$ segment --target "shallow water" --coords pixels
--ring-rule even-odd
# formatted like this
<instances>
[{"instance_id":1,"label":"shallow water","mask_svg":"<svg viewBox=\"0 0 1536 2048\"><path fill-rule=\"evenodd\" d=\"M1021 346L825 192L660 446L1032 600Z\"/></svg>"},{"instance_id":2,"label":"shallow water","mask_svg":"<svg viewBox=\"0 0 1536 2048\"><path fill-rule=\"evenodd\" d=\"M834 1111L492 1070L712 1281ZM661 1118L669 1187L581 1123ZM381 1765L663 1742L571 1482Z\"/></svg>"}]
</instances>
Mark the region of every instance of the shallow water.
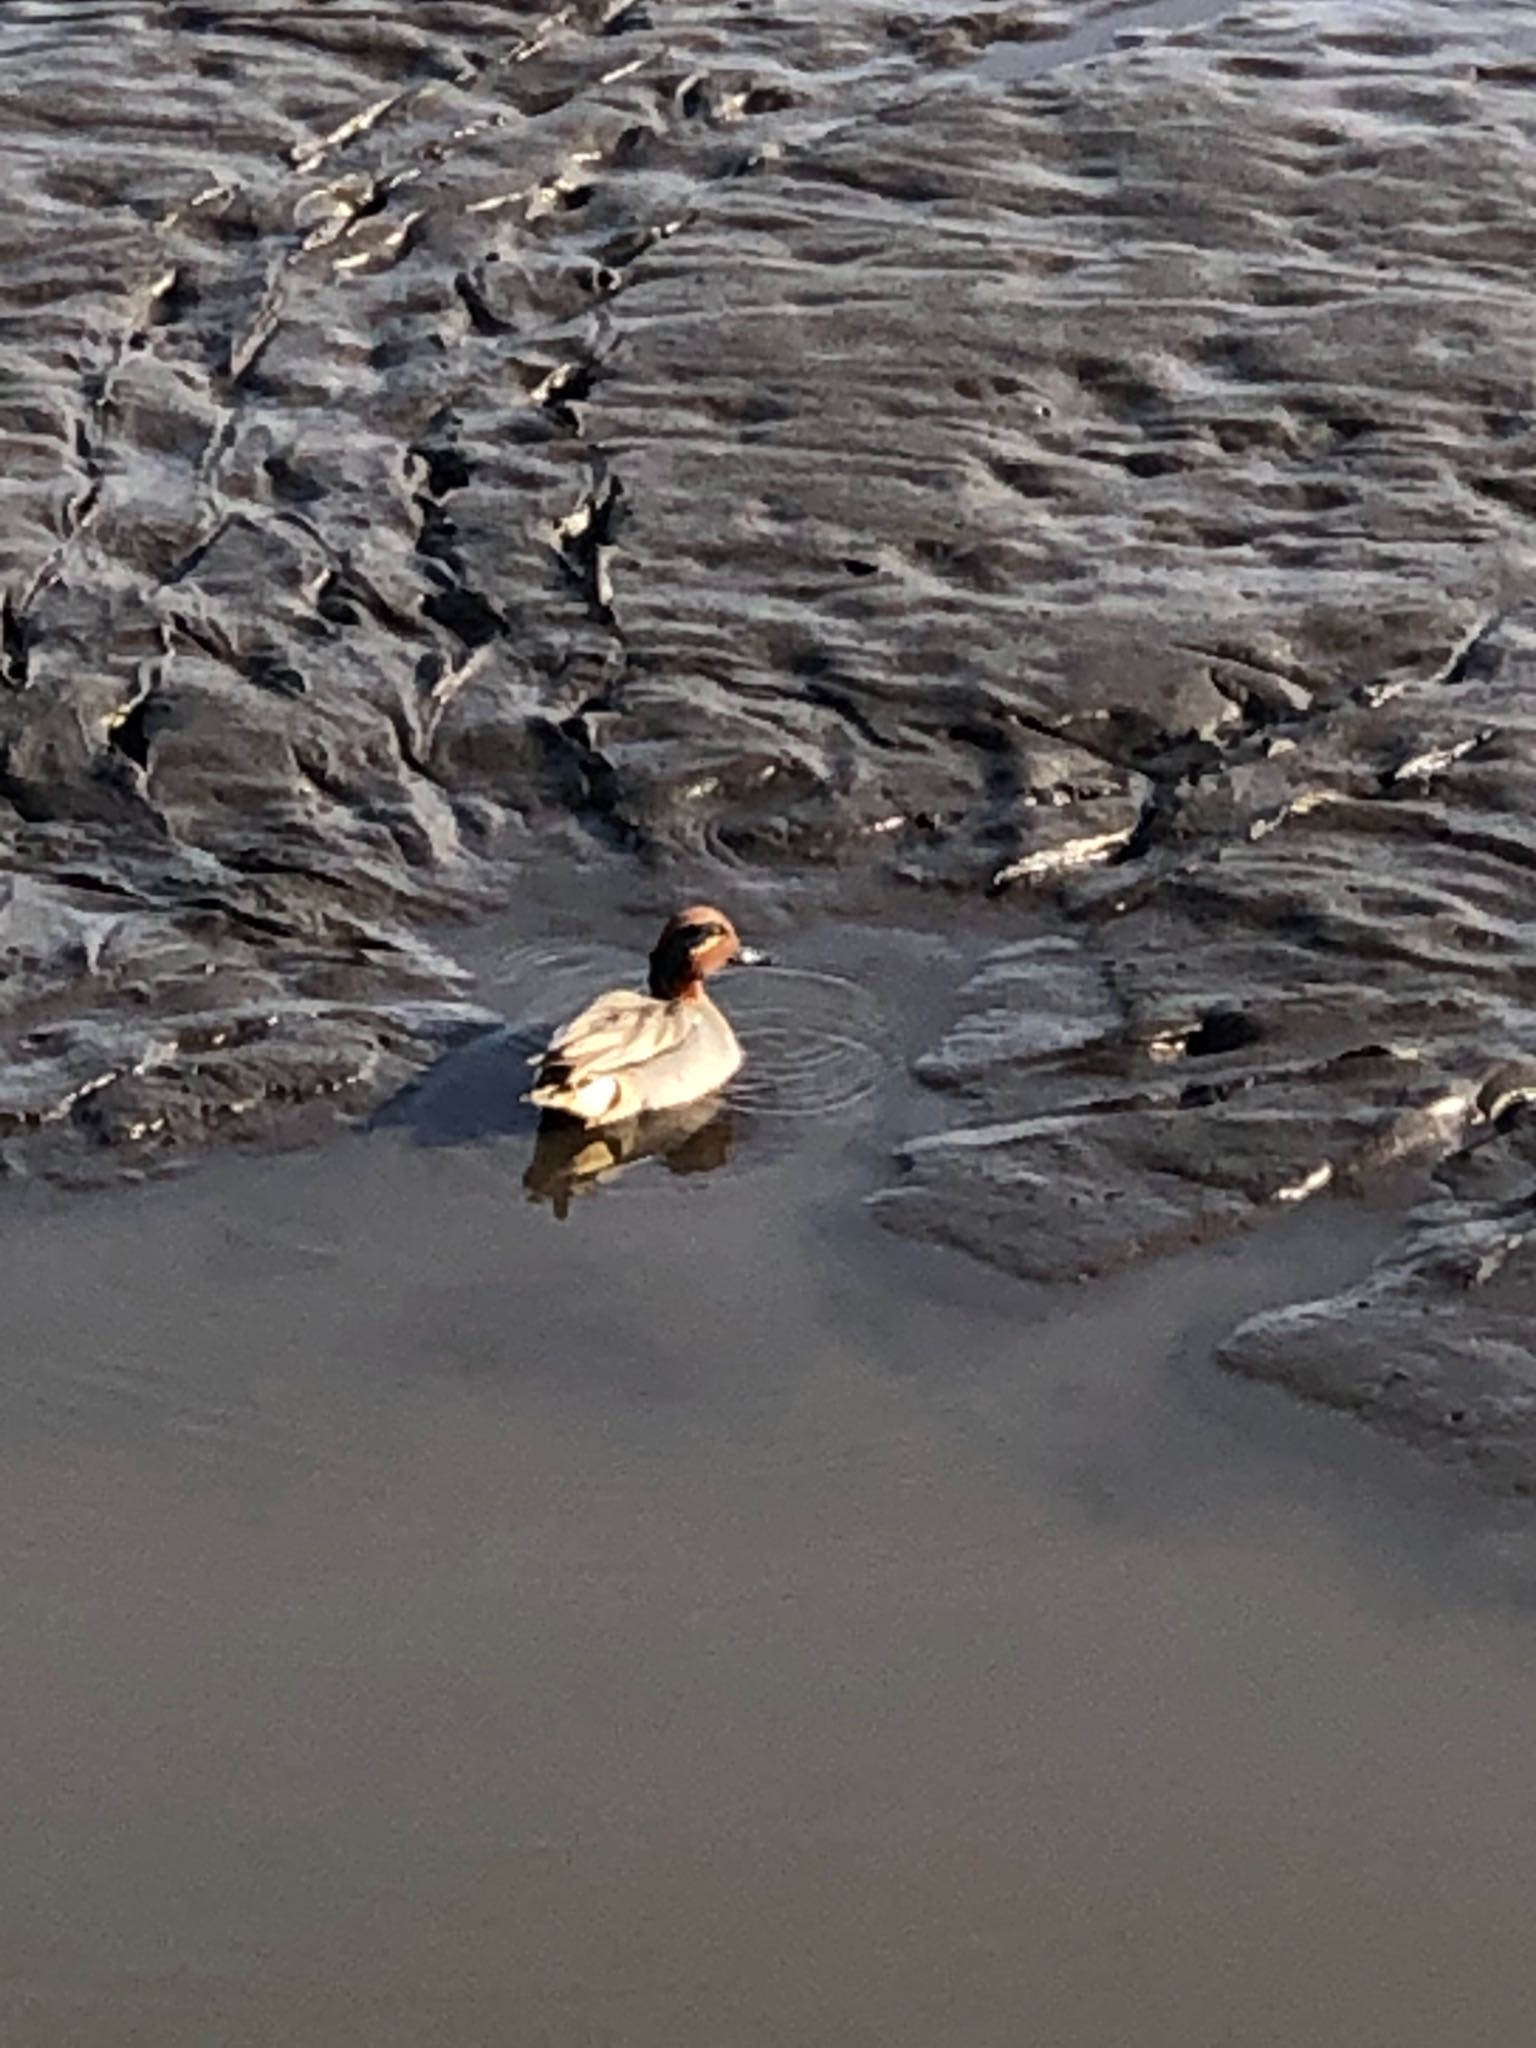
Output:
<instances>
[{"instance_id":1,"label":"shallow water","mask_svg":"<svg viewBox=\"0 0 1536 2048\"><path fill-rule=\"evenodd\" d=\"M1074 18L1062 18L1060 33L1018 40L1004 38L991 45L979 59L977 69L982 76L1000 80L1029 79L1187 28L1215 23L1234 13L1247 12L1239 0L1103 0L1103 4L1074 11Z\"/></svg>"},{"instance_id":2,"label":"shallow water","mask_svg":"<svg viewBox=\"0 0 1536 2048\"><path fill-rule=\"evenodd\" d=\"M10 2048L519 2044L994 2043L1443 2047L1516 2029L1533 1989L1525 1922L1536 1840L1522 1785L1536 1704L1530 1565L1518 1526L1484 1518L1371 1441L1212 1372L1207 1339L1244 1309L1360 1272L1380 1226L1345 1209L1292 1216L1243 1244L1081 1291L1033 1289L877 1229L861 1208L893 1129L922 1112L894 1064L875 1098L815 1121L740 1118L713 1172L641 1162L555 1215L522 1187L531 1138L505 1104L515 1065L469 1048L385 1128L312 1154L233 1160L122 1196L8 1200L0 1522L8 1680L0 1710L4 2038ZM913 946L871 935L851 947L881 1011L922 980Z\"/></svg>"}]
</instances>

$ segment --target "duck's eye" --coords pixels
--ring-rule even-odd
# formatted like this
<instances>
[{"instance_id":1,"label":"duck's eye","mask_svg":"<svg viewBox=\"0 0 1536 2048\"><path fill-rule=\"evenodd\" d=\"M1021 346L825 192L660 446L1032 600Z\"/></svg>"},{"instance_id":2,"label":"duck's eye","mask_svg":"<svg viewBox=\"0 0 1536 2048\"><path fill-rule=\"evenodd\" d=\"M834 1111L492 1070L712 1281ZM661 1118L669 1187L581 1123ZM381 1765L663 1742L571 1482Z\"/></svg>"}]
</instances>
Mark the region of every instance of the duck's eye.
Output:
<instances>
[{"instance_id":1,"label":"duck's eye","mask_svg":"<svg viewBox=\"0 0 1536 2048\"><path fill-rule=\"evenodd\" d=\"M724 935L724 927L716 922L707 924L692 924L682 927L676 936L690 951Z\"/></svg>"}]
</instances>

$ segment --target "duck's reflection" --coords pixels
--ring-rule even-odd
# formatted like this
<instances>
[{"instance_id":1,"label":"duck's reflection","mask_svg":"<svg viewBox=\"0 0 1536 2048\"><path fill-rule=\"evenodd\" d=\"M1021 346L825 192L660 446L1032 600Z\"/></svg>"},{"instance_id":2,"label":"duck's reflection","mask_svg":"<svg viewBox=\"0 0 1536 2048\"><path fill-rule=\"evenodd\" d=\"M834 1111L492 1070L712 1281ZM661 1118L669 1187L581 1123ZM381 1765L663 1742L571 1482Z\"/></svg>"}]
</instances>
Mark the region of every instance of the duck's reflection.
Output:
<instances>
[{"instance_id":1,"label":"duck's reflection","mask_svg":"<svg viewBox=\"0 0 1536 2048\"><path fill-rule=\"evenodd\" d=\"M559 1221L567 1218L574 1195L595 1190L603 1181L646 1159L658 1159L670 1173L683 1174L711 1172L728 1163L736 1133L732 1112L714 1099L651 1114L621 1124L594 1128L552 1114L542 1117L523 1183L531 1200L548 1203Z\"/></svg>"}]
</instances>

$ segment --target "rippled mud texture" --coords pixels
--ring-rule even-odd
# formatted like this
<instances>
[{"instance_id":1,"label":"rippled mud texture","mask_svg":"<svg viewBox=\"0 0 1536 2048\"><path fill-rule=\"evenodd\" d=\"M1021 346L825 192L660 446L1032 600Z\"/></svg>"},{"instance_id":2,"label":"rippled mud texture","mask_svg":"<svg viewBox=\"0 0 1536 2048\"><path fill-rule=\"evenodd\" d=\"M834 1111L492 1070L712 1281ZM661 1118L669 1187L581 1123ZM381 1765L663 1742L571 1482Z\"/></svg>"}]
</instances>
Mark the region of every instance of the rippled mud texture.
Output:
<instances>
[{"instance_id":1,"label":"rippled mud texture","mask_svg":"<svg viewBox=\"0 0 1536 2048\"><path fill-rule=\"evenodd\" d=\"M1502 1082L1496 1079L1485 1094L1488 1115L1478 1139L1437 1168L1435 1195L1414 1214L1404 1242L1355 1288L1252 1317L1235 1331L1222 1349L1225 1362L1240 1373L1272 1380L1367 1421L1395 1436L1463 1460L1491 1485L1528 1495L1536 1492L1536 1255L1536 1124L1521 1116L1518 1096L1501 1114Z\"/></svg>"},{"instance_id":2,"label":"rippled mud texture","mask_svg":"<svg viewBox=\"0 0 1536 2048\"><path fill-rule=\"evenodd\" d=\"M776 705L704 703L693 674L664 676L649 693L617 584L642 577L619 544L641 481L587 416L628 331L622 301L656 251L847 109L910 88L1013 29L1066 29L1075 17L992 13L934 26L848 9L799 14L417 2L393 7L36 4L0 22L7 209L0 322L0 858L17 888L1 897L0 1153L14 1168L105 1171L229 1129L270 1132L295 1102L356 1113L432 1056L444 1033L474 1022L452 964L419 944L425 921L498 895L560 820L606 844L657 852L710 812L689 720L721 710L730 780L787 785L795 759L835 739L830 788L849 753L835 685L789 677Z\"/></svg>"},{"instance_id":3,"label":"rippled mud texture","mask_svg":"<svg viewBox=\"0 0 1536 2048\"><path fill-rule=\"evenodd\" d=\"M924 1072L955 1097L956 1127L910 1145L885 1218L1038 1275L1088 1273L1338 1187L1510 1146L1530 1037L1535 36L1516 6L1218 7L1019 7L960 14L577 5L552 11L422 1L361 13L314 5L13 6L0 32L5 161L0 837L5 883L0 1155L20 1170L115 1171L217 1132L313 1127L381 1100L477 1014L423 928L514 887L519 865L589 845L668 862L735 861L796 887L816 868L986 899L1011 931ZM1413 1289L1449 1308L1448 1282L1413 1239Z\"/></svg>"},{"instance_id":4,"label":"rippled mud texture","mask_svg":"<svg viewBox=\"0 0 1536 2048\"><path fill-rule=\"evenodd\" d=\"M1530 562L1531 354L1521 301L1532 269L1529 65L1434 38L1445 17L1420 9L1421 40L1340 36L1330 46L1234 26L1195 96L1113 143L1116 213L1127 205L1127 168L1197 151L1210 177L1163 190L1163 229L1186 299L1145 283L1138 324L1096 360L1120 413L1101 465L1143 478L1139 517L1114 482L1126 538L1095 576L1089 615L1096 631L1140 560L1162 587L1143 603L1139 661L1197 654L1211 696L1200 708L1196 668L1168 669L1160 702L1186 705L1188 722L1149 736L1119 660L1100 665L1099 746L1147 776L1152 792L1127 845L1058 890L1054 933L1001 950L974 980L960 1022L923 1068L964 1107L957 1129L912 1143L886 1217L1043 1278L1090 1274L1329 1192L1434 1186L1398 1250L1356 1291L1264 1315L1232 1335L1227 1362L1469 1459L1492 1482L1528 1489L1536 1477L1527 1094L1536 1084L1531 887L1536 851L1536 620ZM1223 128L1217 107L1236 89L1249 111ZM1170 95L1179 60L1163 52L1152 66ZM1191 576L1189 545L1204 533L1204 583ZM1029 846L997 878L1016 889Z\"/></svg>"},{"instance_id":5,"label":"rippled mud texture","mask_svg":"<svg viewBox=\"0 0 1536 2048\"><path fill-rule=\"evenodd\" d=\"M1201 794L1190 791L1167 842L1067 899L1079 932L1004 948L973 979L963 1017L919 1069L971 1112L960 1126L908 1145L905 1180L882 1199L888 1220L1042 1278L1089 1274L1254 1221L1273 1208L1328 1194L1397 1189L1414 1202L1403 1244L1356 1288L1244 1323L1223 1348L1227 1362L1467 1460L1490 1483L1536 1491L1536 1190L1529 1105L1536 1092L1536 971L1530 903L1536 844L1536 612L1504 614L1462 649L1448 673L1359 698L1330 715L1329 771L1306 776L1307 740L1279 757L1280 780L1255 777L1233 831L1189 831Z\"/></svg>"}]
</instances>

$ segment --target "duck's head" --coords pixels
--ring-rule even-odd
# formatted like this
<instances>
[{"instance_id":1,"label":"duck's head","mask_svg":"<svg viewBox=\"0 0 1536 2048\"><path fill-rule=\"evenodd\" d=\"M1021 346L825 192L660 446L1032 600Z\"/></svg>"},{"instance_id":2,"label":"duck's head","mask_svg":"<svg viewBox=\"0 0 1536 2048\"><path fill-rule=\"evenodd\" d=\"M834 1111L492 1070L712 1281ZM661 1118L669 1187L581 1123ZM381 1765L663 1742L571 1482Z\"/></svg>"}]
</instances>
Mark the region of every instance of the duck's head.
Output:
<instances>
[{"instance_id":1,"label":"duck's head","mask_svg":"<svg viewBox=\"0 0 1536 2048\"><path fill-rule=\"evenodd\" d=\"M705 977L733 964L762 964L767 956L743 944L730 919L710 905L693 905L680 910L669 919L649 957L649 985L651 994L666 1001L696 993Z\"/></svg>"}]
</instances>

